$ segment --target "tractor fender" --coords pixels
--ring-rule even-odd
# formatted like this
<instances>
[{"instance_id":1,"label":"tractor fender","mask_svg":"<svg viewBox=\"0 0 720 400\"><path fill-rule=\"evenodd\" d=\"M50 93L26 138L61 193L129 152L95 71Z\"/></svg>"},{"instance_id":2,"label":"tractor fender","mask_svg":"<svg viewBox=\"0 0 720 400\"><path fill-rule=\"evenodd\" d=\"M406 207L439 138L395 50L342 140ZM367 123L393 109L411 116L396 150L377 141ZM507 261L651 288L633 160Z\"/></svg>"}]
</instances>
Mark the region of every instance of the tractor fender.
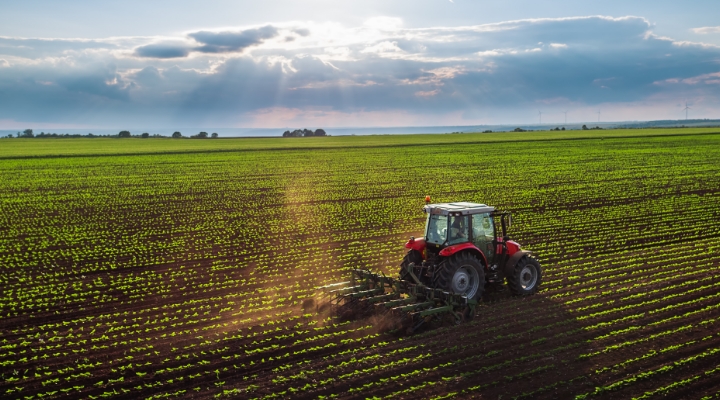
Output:
<instances>
[{"instance_id":1,"label":"tractor fender","mask_svg":"<svg viewBox=\"0 0 720 400\"><path fill-rule=\"evenodd\" d=\"M474 244L470 243L463 243L461 244L453 245L445 248L440 251L438 255L445 257L449 257L458 252L463 251L468 251L476 255L482 261L484 266L487 267L488 263L486 258L483 252L477 248Z\"/></svg>"},{"instance_id":2,"label":"tractor fender","mask_svg":"<svg viewBox=\"0 0 720 400\"><path fill-rule=\"evenodd\" d=\"M423 258L424 256L424 252L426 245L425 238L423 237L416 239L411 237L411 239L406 242L405 247L405 248L414 250L418 251L423 254Z\"/></svg>"},{"instance_id":3,"label":"tractor fender","mask_svg":"<svg viewBox=\"0 0 720 400\"><path fill-rule=\"evenodd\" d=\"M528 256L532 254L532 252L524 250L519 250L513 254L507 262L503 270L505 277L510 276L514 273L514 269L516 265L523 257Z\"/></svg>"}]
</instances>

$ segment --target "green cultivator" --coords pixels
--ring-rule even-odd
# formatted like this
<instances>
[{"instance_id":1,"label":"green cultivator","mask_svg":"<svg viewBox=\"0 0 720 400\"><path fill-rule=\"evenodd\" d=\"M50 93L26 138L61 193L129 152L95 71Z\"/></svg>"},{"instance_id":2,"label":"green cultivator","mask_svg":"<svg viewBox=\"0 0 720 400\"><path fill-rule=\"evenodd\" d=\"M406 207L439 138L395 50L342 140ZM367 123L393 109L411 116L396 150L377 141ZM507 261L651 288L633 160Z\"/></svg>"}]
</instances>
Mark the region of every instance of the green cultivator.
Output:
<instances>
[{"instance_id":1,"label":"green cultivator","mask_svg":"<svg viewBox=\"0 0 720 400\"><path fill-rule=\"evenodd\" d=\"M424 324L434 320L438 320L458 324L473 318L477 301L470 299L463 295L453 293L440 289L431 288L423 285L409 268L409 275L414 281L396 279L380 274L373 273L367 270L354 269L351 281L328 285L321 288L332 296L332 301L336 306L337 313L343 318L351 318L381 313L390 313L398 323L390 326L411 333Z\"/></svg>"}]
</instances>

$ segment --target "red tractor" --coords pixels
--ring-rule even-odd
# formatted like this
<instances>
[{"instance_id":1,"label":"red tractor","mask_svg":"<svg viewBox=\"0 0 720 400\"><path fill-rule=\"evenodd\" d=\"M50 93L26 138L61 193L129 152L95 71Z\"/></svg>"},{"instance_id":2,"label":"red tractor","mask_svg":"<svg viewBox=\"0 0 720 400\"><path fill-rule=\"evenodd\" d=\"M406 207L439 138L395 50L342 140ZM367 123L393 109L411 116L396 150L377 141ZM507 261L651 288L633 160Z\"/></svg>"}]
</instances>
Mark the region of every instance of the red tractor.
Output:
<instances>
[{"instance_id":1,"label":"red tractor","mask_svg":"<svg viewBox=\"0 0 720 400\"><path fill-rule=\"evenodd\" d=\"M542 271L539 262L527 251L522 250L520 245L507 237L507 228L511 227L512 219L510 212L496 211L494 207L468 202L426 204L423 209L427 216L424 238L411 238L404 246L409 249L401 265L400 272L400 280L412 280L414 275L420 283L428 287L442 289L477 300L482 296L486 283L501 283L506 279L509 290L515 295L524 296L536 293L542 280ZM425 201L429 203L429 196Z\"/></svg>"},{"instance_id":2,"label":"red tractor","mask_svg":"<svg viewBox=\"0 0 720 400\"><path fill-rule=\"evenodd\" d=\"M390 312L401 316L399 325L407 332L413 332L422 325L433 320L441 320L459 323L473 319L478 302L484 291L486 283L502 284L506 280L510 291L517 296L527 296L537 292L542 280L542 271L539 262L507 236L507 229L512 223L511 214L483 204L464 202L429 204L429 196L423 209L428 214L424 238L412 238L404 245L409 249L401 265L398 279L364 269L354 269L349 281L331 284L319 288L330 294L341 315L365 315L376 312Z\"/></svg>"}]
</instances>

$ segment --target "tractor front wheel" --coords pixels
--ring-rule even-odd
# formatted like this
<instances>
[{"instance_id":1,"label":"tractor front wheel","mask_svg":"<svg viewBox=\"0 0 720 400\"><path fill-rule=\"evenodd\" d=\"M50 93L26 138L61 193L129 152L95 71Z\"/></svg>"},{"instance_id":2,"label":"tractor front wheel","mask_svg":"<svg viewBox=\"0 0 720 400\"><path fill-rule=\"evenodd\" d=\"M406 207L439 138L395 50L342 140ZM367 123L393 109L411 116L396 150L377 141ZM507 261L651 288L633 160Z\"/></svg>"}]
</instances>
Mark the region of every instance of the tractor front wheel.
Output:
<instances>
[{"instance_id":1,"label":"tractor front wheel","mask_svg":"<svg viewBox=\"0 0 720 400\"><path fill-rule=\"evenodd\" d=\"M479 299L483 294L485 283L484 267L482 262L473 254L469 252L461 252L455 254L444 260L438 265L438 269L434 275L434 287L443 289L458 294L464 295L469 299Z\"/></svg>"},{"instance_id":2,"label":"tractor front wheel","mask_svg":"<svg viewBox=\"0 0 720 400\"><path fill-rule=\"evenodd\" d=\"M535 259L529 256L525 256L519 260L517 264L514 266L513 273L507 277L508 286L511 292L517 296L526 296L531 295L537 292L541 283L542 277L542 271L539 262Z\"/></svg>"},{"instance_id":3,"label":"tractor front wheel","mask_svg":"<svg viewBox=\"0 0 720 400\"><path fill-rule=\"evenodd\" d=\"M406 254L400 266L399 275L400 280L406 280L410 282L415 283L412 277L408 272L407 268L409 264L413 263L417 266L422 265L423 259L421 254L418 250L410 249ZM423 279L419 275L420 268L414 268L413 272L419 279Z\"/></svg>"}]
</instances>

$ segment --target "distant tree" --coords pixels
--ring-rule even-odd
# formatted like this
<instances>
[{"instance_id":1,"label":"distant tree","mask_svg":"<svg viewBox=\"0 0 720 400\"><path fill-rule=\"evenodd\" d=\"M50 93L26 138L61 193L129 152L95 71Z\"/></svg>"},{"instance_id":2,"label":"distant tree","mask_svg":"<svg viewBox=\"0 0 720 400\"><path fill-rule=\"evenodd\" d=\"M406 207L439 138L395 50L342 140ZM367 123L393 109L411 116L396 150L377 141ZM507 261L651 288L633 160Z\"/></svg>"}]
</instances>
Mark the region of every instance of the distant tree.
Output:
<instances>
[{"instance_id":1,"label":"distant tree","mask_svg":"<svg viewBox=\"0 0 720 400\"><path fill-rule=\"evenodd\" d=\"M143 138L149 138L150 136L150 134L146 132L144 133L142 133L141 136Z\"/></svg>"},{"instance_id":2,"label":"distant tree","mask_svg":"<svg viewBox=\"0 0 720 400\"><path fill-rule=\"evenodd\" d=\"M582 130L588 130L587 126L585 125L583 125L582 128Z\"/></svg>"},{"instance_id":3,"label":"distant tree","mask_svg":"<svg viewBox=\"0 0 720 400\"><path fill-rule=\"evenodd\" d=\"M286 130L283 134L282 136L285 137L289 137L291 134L292 133L288 130Z\"/></svg>"},{"instance_id":4,"label":"distant tree","mask_svg":"<svg viewBox=\"0 0 720 400\"><path fill-rule=\"evenodd\" d=\"M311 130L307 129L303 129L302 132L302 136L307 137L309 137L314 136L314 132Z\"/></svg>"},{"instance_id":5,"label":"distant tree","mask_svg":"<svg viewBox=\"0 0 720 400\"><path fill-rule=\"evenodd\" d=\"M492 130L486 130L481 133L492 133Z\"/></svg>"},{"instance_id":6,"label":"distant tree","mask_svg":"<svg viewBox=\"0 0 720 400\"><path fill-rule=\"evenodd\" d=\"M219 134L218 136L218 133L212 133L211 136L211 138L218 138Z\"/></svg>"},{"instance_id":7,"label":"distant tree","mask_svg":"<svg viewBox=\"0 0 720 400\"><path fill-rule=\"evenodd\" d=\"M182 133L177 131L172 134L172 138L182 138Z\"/></svg>"},{"instance_id":8,"label":"distant tree","mask_svg":"<svg viewBox=\"0 0 720 400\"><path fill-rule=\"evenodd\" d=\"M31 129L27 129L25 130L24 130L21 136L18 137L28 138L32 138L34 137L33 130Z\"/></svg>"},{"instance_id":9,"label":"distant tree","mask_svg":"<svg viewBox=\"0 0 720 400\"><path fill-rule=\"evenodd\" d=\"M208 133L206 132L200 132L196 135L192 135L191 138L198 138L203 139L208 137Z\"/></svg>"},{"instance_id":10,"label":"distant tree","mask_svg":"<svg viewBox=\"0 0 720 400\"><path fill-rule=\"evenodd\" d=\"M120 132L119 131L118 137L123 138L127 138L131 137L131 133L129 131L125 130L124 130Z\"/></svg>"},{"instance_id":11,"label":"distant tree","mask_svg":"<svg viewBox=\"0 0 720 400\"><path fill-rule=\"evenodd\" d=\"M566 130L565 127L561 127L563 128L560 130L565 131Z\"/></svg>"},{"instance_id":12,"label":"distant tree","mask_svg":"<svg viewBox=\"0 0 720 400\"><path fill-rule=\"evenodd\" d=\"M314 136L327 136L326 131L325 133L324 129L318 128L320 129L316 129L314 133Z\"/></svg>"},{"instance_id":13,"label":"distant tree","mask_svg":"<svg viewBox=\"0 0 720 400\"><path fill-rule=\"evenodd\" d=\"M525 132L527 131L523 129L518 127L519 128L515 128L514 131L515 132Z\"/></svg>"}]
</instances>

